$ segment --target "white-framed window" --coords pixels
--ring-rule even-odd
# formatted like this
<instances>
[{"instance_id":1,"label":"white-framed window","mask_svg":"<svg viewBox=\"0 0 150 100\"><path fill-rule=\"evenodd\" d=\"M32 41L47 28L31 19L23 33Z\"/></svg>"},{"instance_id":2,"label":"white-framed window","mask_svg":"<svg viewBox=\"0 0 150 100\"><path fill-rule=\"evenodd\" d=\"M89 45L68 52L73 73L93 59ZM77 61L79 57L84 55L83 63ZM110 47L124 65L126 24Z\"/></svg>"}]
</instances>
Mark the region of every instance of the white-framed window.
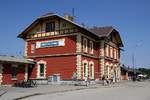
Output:
<instances>
[{"instance_id":1,"label":"white-framed window","mask_svg":"<svg viewBox=\"0 0 150 100\"><path fill-rule=\"evenodd\" d=\"M40 63L42 64L39 64L40 69L39 73L40 77L44 77L44 70L45 70L44 66L45 68L44 64Z\"/></svg>"},{"instance_id":2,"label":"white-framed window","mask_svg":"<svg viewBox=\"0 0 150 100\"><path fill-rule=\"evenodd\" d=\"M90 54L93 54L93 41L90 41Z\"/></svg>"},{"instance_id":3,"label":"white-framed window","mask_svg":"<svg viewBox=\"0 0 150 100\"><path fill-rule=\"evenodd\" d=\"M85 38L83 38L83 52L86 52L87 54L88 50L87 39Z\"/></svg>"},{"instance_id":4,"label":"white-framed window","mask_svg":"<svg viewBox=\"0 0 150 100\"><path fill-rule=\"evenodd\" d=\"M109 54L109 45L106 44L106 54L107 58L109 56L108 52Z\"/></svg>"},{"instance_id":5,"label":"white-framed window","mask_svg":"<svg viewBox=\"0 0 150 100\"><path fill-rule=\"evenodd\" d=\"M35 50L36 46L35 48L36 44L34 43L32 44L31 45L31 53L35 53Z\"/></svg>"},{"instance_id":6,"label":"white-framed window","mask_svg":"<svg viewBox=\"0 0 150 100\"><path fill-rule=\"evenodd\" d=\"M12 80L16 80L17 78L17 65L12 65L11 72L11 76Z\"/></svg>"},{"instance_id":7,"label":"white-framed window","mask_svg":"<svg viewBox=\"0 0 150 100\"><path fill-rule=\"evenodd\" d=\"M90 61L89 64L89 73L90 79L94 79L94 62Z\"/></svg>"},{"instance_id":8,"label":"white-framed window","mask_svg":"<svg viewBox=\"0 0 150 100\"><path fill-rule=\"evenodd\" d=\"M109 79L109 67L110 66L106 65L106 74Z\"/></svg>"},{"instance_id":9,"label":"white-framed window","mask_svg":"<svg viewBox=\"0 0 150 100\"><path fill-rule=\"evenodd\" d=\"M88 77L88 62L89 61L85 60L81 63L83 63L83 78Z\"/></svg>"},{"instance_id":10,"label":"white-framed window","mask_svg":"<svg viewBox=\"0 0 150 100\"><path fill-rule=\"evenodd\" d=\"M119 55L118 54L118 49L116 49L116 58L117 60Z\"/></svg>"},{"instance_id":11,"label":"white-framed window","mask_svg":"<svg viewBox=\"0 0 150 100\"><path fill-rule=\"evenodd\" d=\"M46 32L50 32L55 31L55 22L50 22L46 23Z\"/></svg>"},{"instance_id":12,"label":"white-framed window","mask_svg":"<svg viewBox=\"0 0 150 100\"><path fill-rule=\"evenodd\" d=\"M116 52L116 48L114 48L114 59L116 59L117 53Z\"/></svg>"},{"instance_id":13,"label":"white-framed window","mask_svg":"<svg viewBox=\"0 0 150 100\"><path fill-rule=\"evenodd\" d=\"M38 66L37 71L37 78L46 78L46 62L41 60L42 61L37 62Z\"/></svg>"},{"instance_id":14,"label":"white-framed window","mask_svg":"<svg viewBox=\"0 0 150 100\"><path fill-rule=\"evenodd\" d=\"M113 58L113 49L114 48L110 47L110 57Z\"/></svg>"},{"instance_id":15,"label":"white-framed window","mask_svg":"<svg viewBox=\"0 0 150 100\"><path fill-rule=\"evenodd\" d=\"M114 77L114 71L113 64L110 64L110 76L111 78Z\"/></svg>"}]
</instances>

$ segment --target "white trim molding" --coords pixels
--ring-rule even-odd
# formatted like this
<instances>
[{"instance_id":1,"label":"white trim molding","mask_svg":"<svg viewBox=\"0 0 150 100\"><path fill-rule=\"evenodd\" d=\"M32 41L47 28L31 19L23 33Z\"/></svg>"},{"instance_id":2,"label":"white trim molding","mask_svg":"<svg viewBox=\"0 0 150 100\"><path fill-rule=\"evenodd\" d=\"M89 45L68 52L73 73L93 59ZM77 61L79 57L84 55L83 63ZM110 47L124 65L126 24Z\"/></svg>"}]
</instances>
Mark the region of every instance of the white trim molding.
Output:
<instances>
[{"instance_id":1,"label":"white trim molding","mask_svg":"<svg viewBox=\"0 0 150 100\"><path fill-rule=\"evenodd\" d=\"M76 63L77 67L76 66L77 74L77 78L80 79L81 79L81 55L77 55L77 59Z\"/></svg>"},{"instance_id":2,"label":"white trim molding","mask_svg":"<svg viewBox=\"0 0 150 100\"><path fill-rule=\"evenodd\" d=\"M25 47L24 53L25 58L27 55L28 48L28 44L26 40L25 42L25 46L24 49Z\"/></svg>"},{"instance_id":3,"label":"white trim molding","mask_svg":"<svg viewBox=\"0 0 150 100\"><path fill-rule=\"evenodd\" d=\"M25 71L24 80L27 80L28 78L28 64L26 64L25 67Z\"/></svg>"},{"instance_id":4,"label":"white trim molding","mask_svg":"<svg viewBox=\"0 0 150 100\"><path fill-rule=\"evenodd\" d=\"M100 69L101 67L101 77L105 76L104 75L104 69L105 65L104 62L105 62L104 58L101 58L100 62L101 61ZM98 55L104 57L104 41L102 39L100 42L100 54L102 55Z\"/></svg>"},{"instance_id":5,"label":"white trim molding","mask_svg":"<svg viewBox=\"0 0 150 100\"><path fill-rule=\"evenodd\" d=\"M41 60L37 62L37 78L46 78L46 63L47 65L46 61L42 60ZM44 76L40 76L40 64L44 64Z\"/></svg>"},{"instance_id":6,"label":"white trim molding","mask_svg":"<svg viewBox=\"0 0 150 100\"><path fill-rule=\"evenodd\" d=\"M3 80L2 81L3 75L3 66L4 65L0 64L0 86L2 84Z\"/></svg>"},{"instance_id":7,"label":"white trim molding","mask_svg":"<svg viewBox=\"0 0 150 100\"><path fill-rule=\"evenodd\" d=\"M77 78L80 79L81 79L81 55L77 54L76 59L76 64ZM76 40L77 38L76 42L77 40L76 45L76 52L80 52L78 53L82 52L81 38L81 34L79 33L78 35L77 33Z\"/></svg>"}]
</instances>

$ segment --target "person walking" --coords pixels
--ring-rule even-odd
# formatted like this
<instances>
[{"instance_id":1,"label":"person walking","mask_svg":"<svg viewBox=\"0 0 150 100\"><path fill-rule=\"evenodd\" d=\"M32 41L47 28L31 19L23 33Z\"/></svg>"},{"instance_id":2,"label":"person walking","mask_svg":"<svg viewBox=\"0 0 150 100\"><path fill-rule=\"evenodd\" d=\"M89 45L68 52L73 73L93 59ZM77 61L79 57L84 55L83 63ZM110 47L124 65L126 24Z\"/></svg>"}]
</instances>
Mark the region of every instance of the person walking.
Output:
<instances>
[{"instance_id":1,"label":"person walking","mask_svg":"<svg viewBox=\"0 0 150 100\"><path fill-rule=\"evenodd\" d=\"M73 72L72 79L74 85L76 85L77 77L77 73L75 72Z\"/></svg>"},{"instance_id":2,"label":"person walking","mask_svg":"<svg viewBox=\"0 0 150 100\"><path fill-rule=\"evenodd\" d=\"M85 76L84 81L85 81L85 85L88 86L88 78L89 77Z\"/></svg>"}]
</instances>

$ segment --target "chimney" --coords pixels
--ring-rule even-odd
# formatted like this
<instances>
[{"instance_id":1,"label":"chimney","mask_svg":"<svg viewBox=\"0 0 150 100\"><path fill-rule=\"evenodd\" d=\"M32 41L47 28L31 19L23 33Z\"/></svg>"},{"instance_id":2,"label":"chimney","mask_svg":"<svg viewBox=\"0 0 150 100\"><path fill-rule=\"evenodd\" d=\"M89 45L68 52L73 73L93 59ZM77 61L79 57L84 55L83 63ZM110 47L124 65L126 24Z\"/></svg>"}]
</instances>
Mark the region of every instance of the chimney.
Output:
<instances>
[{"instance_id":1,"label":"chimney","mask_svg":"<svg viewBox=\"0 0 150 100\"><path fill-rule=\"evenodd\" d=\"M71 21L74 21L74 17L69 14L64 14L64 18Z\"/></svg>"}]
</instances>

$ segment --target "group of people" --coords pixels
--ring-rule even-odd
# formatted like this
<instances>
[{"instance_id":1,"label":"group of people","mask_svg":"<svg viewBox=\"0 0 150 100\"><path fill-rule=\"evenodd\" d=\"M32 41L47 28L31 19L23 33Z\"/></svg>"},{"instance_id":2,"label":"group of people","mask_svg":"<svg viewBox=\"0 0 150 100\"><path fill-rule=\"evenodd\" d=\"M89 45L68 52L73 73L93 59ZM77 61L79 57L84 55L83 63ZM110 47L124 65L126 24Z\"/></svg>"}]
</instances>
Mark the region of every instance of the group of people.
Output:
<instances>
[{"instance_id":1,"label":"group of people","mask_svg":"<svg viewBox=\"0 0 150 100\"><path fill-rule=\"evenodd\" d=\"M73 71L72 80L74 83L74 84L78 84L75 82L79 81L77 79L77 74L78 73L74 72ZM89 81L87 76L84 77L84 82L87 87L88 85L89 83L90 85L90 79Z\"/></svg>"},{"instance_id":2,"label":"group of people","mask_svg":"<svg viewBox=\"0 0 150 100\"><path fill-rule=\"evenodd\" d=\"M103 83L104 87L105 86L116 82L116 78L113 76L110 78L107 77L109 76L104 76L102 77ZM72 76L72 80L74 83L75 85L77 81L77 73L75 71ZM87 76L85 76L84 79L85 84L87 87L89 83L90 85L90 79L89 81Z\"/></svg>"},{"instance_id":3,"label":"group of people","mask_svg":"<svg viewBox=\"0 0 150 100\"><path fill-rule=\"evenodd\" d=\"M104 86L114 83L115 83L115 77L112 76L109 80L108 76L104 76L102 77L103 83Z\"/></svg>"}]
</instances>

